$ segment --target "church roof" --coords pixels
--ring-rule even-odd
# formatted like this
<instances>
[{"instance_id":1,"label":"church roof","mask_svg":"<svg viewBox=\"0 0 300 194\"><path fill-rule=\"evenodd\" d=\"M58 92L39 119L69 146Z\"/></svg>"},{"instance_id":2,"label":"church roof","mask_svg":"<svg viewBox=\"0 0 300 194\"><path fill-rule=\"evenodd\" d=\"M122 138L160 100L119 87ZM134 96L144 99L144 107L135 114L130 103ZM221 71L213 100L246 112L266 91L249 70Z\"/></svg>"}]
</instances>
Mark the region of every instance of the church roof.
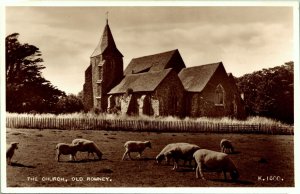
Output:
<instances>
[{"instance_id":1,"label":"church roof","mask_svg":"<svg viewBox=\"0 0 300 194\"><path fill-rule=\"evenodd\" d=\"M176 49L174 50L173 50L161 53L145 56L137 58L133 58L130 62L126 68L124 72L125 75L130 74L138 73L143 72L160 71L164 69L169 68L167 66L172 57L176 54L179 54L180 57L179 51Z\"/></svg>"},{"instance_id":2,"label":"church roof","mask_svg":"<svg viewBox=\"0 0 300 194\"><path fill-rule=\"evenodd\" d=\"M193 92L201 92L205 87L217 69L220 65L223 65L222 62L217 62L219 63L215 63L198 66L187 68L182 69L179 74L179 77L186 91Z\"/></svg>"},{"instance_id":3,"label":"church roof","mask_svg":"<svg viewBox=\"0 0 300 194\"><path fill-rule=\"evenodd\" d=\"M149 72L136 74L132 74L126 75L120 83L111 90L108 94L126 93L128 89L132 89L134 93L135 92L150 92L155 90L158 86L164 79L172 70L173 69L165 69L165 70L153 72Z\"/></svg>"},{"instance_id":4,"label":"church roof","mask_svg":"<svg viewBox=\"0 0 300 194\"><path fill-rule=\"evenodd\" d=\"M123 56L119 50L117 48L113 37L109 26L107 21L107 23L104 29L101 39L98 44L91 56L92 57L94 57L102 54L108 49L113 49L117 51L117 52Z\"/></svg>"}]
</instances>

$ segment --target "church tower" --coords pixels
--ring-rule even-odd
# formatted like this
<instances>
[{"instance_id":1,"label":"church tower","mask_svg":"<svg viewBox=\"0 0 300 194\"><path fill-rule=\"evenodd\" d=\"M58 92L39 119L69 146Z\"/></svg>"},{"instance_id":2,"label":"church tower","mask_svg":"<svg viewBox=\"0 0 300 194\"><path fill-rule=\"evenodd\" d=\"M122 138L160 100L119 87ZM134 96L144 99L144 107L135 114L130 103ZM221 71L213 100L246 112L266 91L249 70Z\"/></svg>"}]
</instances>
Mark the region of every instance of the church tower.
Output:
<instances>
[{"instance_id":1,"label":"church tower","mask_svg":"<svg viewBox=\"0 0 300 194\"><path fill-rule=\"evenodd\" d=\"M123 56L117 48L111 32L110 28L108 24L108 19L106 19L106 24L100 41L92 54L90 58L91 76L93 98L92 102L94 111L105 112L107 107L107 97L108 99L107 93L122 80L123 76Z\"/></svg>"}]
</instances>

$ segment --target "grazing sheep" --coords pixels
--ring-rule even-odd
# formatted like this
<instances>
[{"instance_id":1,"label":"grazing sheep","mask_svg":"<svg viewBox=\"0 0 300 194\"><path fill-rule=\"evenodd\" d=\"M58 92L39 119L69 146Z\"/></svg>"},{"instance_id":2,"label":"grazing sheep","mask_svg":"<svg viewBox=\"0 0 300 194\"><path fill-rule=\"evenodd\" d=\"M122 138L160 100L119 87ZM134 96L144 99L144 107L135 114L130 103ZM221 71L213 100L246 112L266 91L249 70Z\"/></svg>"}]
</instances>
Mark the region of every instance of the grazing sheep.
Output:
<instances>
[{"instance_id":1,"label":"grazing sheep","mask_svg":"<svg viewBox=\"0 0 300 194\"><path fill-rule=\"evenodd\" d=\"M168 163L171 158L174 159L174 165L173 170L177 169L178 167L178 163L179 159L185 160L184 161L184 163L189 160L190 166L193 159L193 155L195 151L196 151L201 148L200 147L194 144L184 143L175 143L171 144L168 144L160 153L156 158L158 164L159 163L161 162L164 157Z\"/></svg>"},{"instance_id":2,"label":"grazing sheep","mask_svg":"<svg viewBox=\"0 0 300 194\"><path fill-rule=\"evenodd\" d=\"M59 163L59 159L61 154L65 155L69 155L69 153L72 157L70 158L73 160L75 159L76 161L76 155L77 151L81 148L83 143L81 142L77 143L79 144L73 145L74 144L59 143L56 145L57 155L57 160Z\"/></svg>"},{"instance_id":3,"label":"grazing sheep","mask_svg":"<svg viewBox=\"0 0 300 194\"><path fill-rule=\"evenodd\" d=\"M222 139L220 143L221 152L226 153L227 153L228 150L228 153L232 153L234 152L234 148L231 141L226 139Z\"/></svg>"},{"instance_id":4,"label":"grazing sheep","mask_svg":"<svg viewBox=\"0 0 300 194\"><path fill-rule=\"evenodd\" d=\"M132 159L130 155L131 152L138 152L139 154L139 156L137 157L141 158L141 155L144 150L148 147L151 148L151 142L149 141L143 141L145 142L139 141L128 141L124 144L125 150L125 152L122 158L122 160L124 160L127 154L132 161Z\"/></svg>"},{"instance_id":5,"label":"grazing sheep","mask_svg":"<svg viewBox=\"0 0 300 194\"><path fill-rule=\"evenodd\" d=\"M12 142L8 148L6 154L6 158L8 166L9 165L11 165L11 160L13 156L16 149L18 149L18 144L20 143L16 142Z\"/></svg>"},{"instance_id":6,"label":"grazing sheep","mask_svg":"<svg viewBox=\"0 0 300 194\"><path fill-rule=\"evenodd\" d=\"M95 152L97 156L100 161L102 159L102 155L103 155L98 146L93 141L85 139L74 139L71 143L75 145L81 142L82 143L82 147L80 147L78 151L83 152L88 152L88 159L89 157L90 152L94 157L95 160L95 156L94 154Z\"/></svg>"},{"instance_id":7,"label":"grazing sheep","mask_svg":"<svg viewBox=\"0 0 300 194\"><path fill-rule=\"evenodd\" d=\"M209 170L220 171L224 173L224 178L226 181L226 173L229 172L232 179L232 180L236 180L239 178L239 174L237 169L235 165L232 160L231 160L227 154L220 152L213 151L205 149L200 149L194 153L194 158L197 164L196 173L196 178L199 178L198 174L200 173L202 179L205 180L205 179L202 172L204 168Z\"/></svg>"}]
</instances>

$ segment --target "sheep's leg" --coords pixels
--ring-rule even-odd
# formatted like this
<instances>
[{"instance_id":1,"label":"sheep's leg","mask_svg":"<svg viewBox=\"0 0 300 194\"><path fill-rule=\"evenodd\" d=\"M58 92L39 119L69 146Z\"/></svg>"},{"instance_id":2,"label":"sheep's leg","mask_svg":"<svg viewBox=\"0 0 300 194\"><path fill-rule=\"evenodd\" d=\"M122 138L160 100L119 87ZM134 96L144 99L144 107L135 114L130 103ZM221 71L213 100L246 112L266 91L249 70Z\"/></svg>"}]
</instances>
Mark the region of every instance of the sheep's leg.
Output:
<instances>
[{"instance_id":1,"label":"sheep's leg","mask_svg":"<svg viewBox=\"0 0 300 194\"><path fill-rule=\"evenodd\" d=\"M137 153L139 153L138 156L139 160L141 158L141 154L143 153L139 152Z\"/></svg>"},{"instance_id":2,"label":"sheep's leg","mask_svg":"<svg viewBox=\"0 0 300 194\"><path fill-rule=\"evenodd\" d=\"M11 165L11 158L7 158L7 161L8 165Z\"/></svg>"},{"instance_id":3,"label":"sheep's leg","mask_svg":"<svg viewBox=\"0 0 300 194\"><path fill-rule=\"evenodd\" d=\"M133 160L130 154L130 152L127 153L130 159Z\"/></svg>"},{"instance_id":4,"label":"sheep's leg","mask_svg":"<svg viewBox=\"0 0 300 194\"><path fill-rule=\"evenodd\" d=\"M91 152L92 155L95 160L96 158L96 157L94 153L95 152Z\"/></svg>"},{"instance_id":5,"label":"sheep's leg","mask_svg":"<svg viewBox=\"0 0 300 194\"><path fill-rule=\"evenodd\" d=\"M224 179L227 180L226 173L225 169L224 171L223 169Z\"/></svg>"},{"instance_id":6,"label":"sheep's leg","mask_svg":"<svg viewBox=\"0 0 300 194\"><path fill-rule=\"evenodd\" d=\"M172 170L176 170L178 167L178 160L174 160L174 166Z\"/></svg>"},{"instance_id":7,"label":"sheep's leg","mask_svg":"<svg viewBox=\"0 0 300 194\"><path fill-rule=\"evenodd\" d=\"M127 149L123 155L122 159L123 161L128 153L128 150Z\"/></svg>"},{"instance_id":8,"label":"sheep's leg","mask_svg":"<svg viewBox=\"0 0 300 194\"><path fill-rule=\"evenodd\" d=\"M57 156L57 162L61 162L59 161L60 157L60 152Z\"/></svg>"},{"instance_id":9,"label":"sheep's leg","mask_svg":"<svg viewBox=\"0 0 300 194\"><path fill-rule=\"evenodd\" d=\"M206 180L203 175L203 171L201 163L198 164L199 170L199 172L201 176L202 180Z\"/></svg>"},{"instance_id":10,"label":"sheep's leg","mask_svg":"<svg viewBox=\"0 0 300 194\"><path fill-rule=\"evenodd\" d=\"M199 176L199 166L197 164L196 171L196 177L198 180Z\"/></svg>"}]
</instances>

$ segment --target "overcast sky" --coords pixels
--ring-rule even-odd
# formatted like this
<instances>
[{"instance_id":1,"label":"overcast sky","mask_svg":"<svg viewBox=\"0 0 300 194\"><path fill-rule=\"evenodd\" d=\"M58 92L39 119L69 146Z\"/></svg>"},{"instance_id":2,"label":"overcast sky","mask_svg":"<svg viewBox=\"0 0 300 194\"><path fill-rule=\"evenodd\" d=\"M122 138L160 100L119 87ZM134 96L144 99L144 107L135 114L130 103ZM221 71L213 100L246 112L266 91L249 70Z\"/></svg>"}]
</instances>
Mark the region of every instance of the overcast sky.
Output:
<instances>
[{"instance_id":1,"label":"overcast sky","mask_svg":"<svg viewBox=\"0 0 300 194\"><path fill-rule=\"evenodd\" d=\"M84 71L89 66L90 57L101 37L105 25L106 17L105 12L109 10L109 24L117 46L124 56L124 69L132 58L178 49L187 67L222 61L227 72L232 72L234 76L241 76L247 73L283 64L285 62L293 60L293 12L292 7L6 7L6 35L16 32L20 34L19 42L32 44L40 48L46 69L43 70L43 74L51 83L67 93L77 93L82 90L84 79Z\"/></svg>"}]
</instances>

